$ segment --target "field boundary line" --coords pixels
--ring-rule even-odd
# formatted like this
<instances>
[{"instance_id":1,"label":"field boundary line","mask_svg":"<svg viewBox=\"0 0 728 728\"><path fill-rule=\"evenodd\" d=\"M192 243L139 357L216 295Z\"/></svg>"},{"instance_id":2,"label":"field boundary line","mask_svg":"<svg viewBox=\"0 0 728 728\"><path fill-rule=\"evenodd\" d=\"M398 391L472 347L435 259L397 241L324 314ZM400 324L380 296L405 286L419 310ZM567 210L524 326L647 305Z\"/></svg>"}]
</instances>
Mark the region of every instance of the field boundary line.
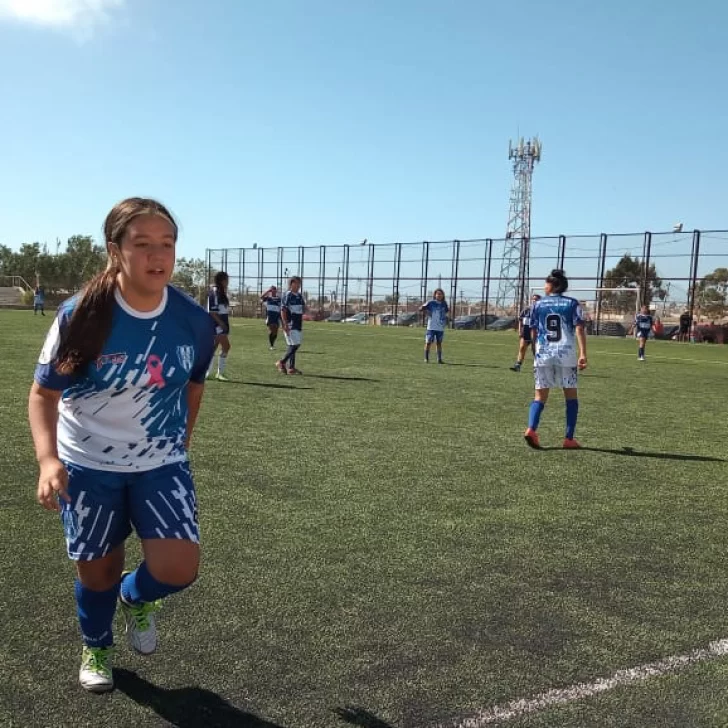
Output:
<instances>
[{"instance_id":1,"label":"field boundary line","mask_svg":"<svg viewBox=\"0 0 728 728\"><path fill-rule=\"evenodd\" d=\"M436 724L433 728L479 728L506 722L510 720L564 705L609 691L619 687L674 673L690 666L728 655L728 639L719 639L710 643L707 648L700 648L682 655L675 655L653 662L615 672L611 677L598 679L590 683L580 683L563 688L552 689L531 698L522 698L488 708L478 712L467 718L462 718Z\"/></svg>"}]
</instances>

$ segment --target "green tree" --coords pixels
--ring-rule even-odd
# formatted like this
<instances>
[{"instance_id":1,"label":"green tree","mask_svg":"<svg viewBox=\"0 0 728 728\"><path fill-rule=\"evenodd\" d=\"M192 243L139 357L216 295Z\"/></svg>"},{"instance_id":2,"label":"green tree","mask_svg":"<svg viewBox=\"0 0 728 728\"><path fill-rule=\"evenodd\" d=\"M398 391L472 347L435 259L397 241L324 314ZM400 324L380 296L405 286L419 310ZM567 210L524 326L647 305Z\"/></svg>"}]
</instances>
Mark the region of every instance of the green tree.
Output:
<instances>
[{"instance_id":1,"label":"green tree","mask_svg":"<svg viewBox=\"0 0 728 728\"><path fill-rule=\"evenodd\" d=\"M698 301L702 313L707 316L713 318L721 318L725 315L727 296L728 298L728 268L721 267L716 269L711 273L705 276L698 284L696 297Z\"/></svg>"},{"instance_id":2,"label":"green tree","mask_svg":"<svg viewBox=\"0 0 728 728\"><path fill-rule=\"evenodd\" d=\"M612 269L606 272L603 285L606 288L632 288L639 290L644 283L644 266L640 258L632 258L629 254L625 254ZM664 300L667 294L661 279L658 275L654 264L650 264L647 271L647 280L643 290L643 304L650 304L654 299ZM605 293L602 298L604 304L613 306L620 312L626 313L634 311L634 297L630 294L617 292L613 294Z\"/></svg>"},{"instance_id":3,"label":"green tree","mask_svg":"<svg viewBox=\"0 0 728 728\"><path fill-rule=\"evenodd\" d=\"M171 282L177 287L194 296L196 300L202 301L203 295L206 289L206 276L207 272L206 268L205 261L200 259L192 259L180 258L176 260L175 269Z\"/></svg>"}]
</instances>

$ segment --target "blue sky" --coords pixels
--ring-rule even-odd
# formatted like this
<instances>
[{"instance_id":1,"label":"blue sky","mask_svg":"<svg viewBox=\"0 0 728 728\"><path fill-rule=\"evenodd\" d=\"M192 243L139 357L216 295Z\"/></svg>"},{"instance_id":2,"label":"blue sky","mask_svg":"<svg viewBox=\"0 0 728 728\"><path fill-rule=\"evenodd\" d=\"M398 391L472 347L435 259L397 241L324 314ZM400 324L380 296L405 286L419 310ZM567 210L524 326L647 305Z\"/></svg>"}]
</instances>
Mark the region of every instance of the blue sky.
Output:
<instances>
[{"instance_id":1,"label":"blue sky","mask_svg":"<svg viewBox=\"0 0 728 728\"><path fill-rule=\"evenodd\" d=\"M728 4L718 0L667 3L649 0L495 2L490 0L210 0L0 0L0 243L16 247L24 242L64 240L75 232L98 235L105 214L116 201L130 195L154 195L169 205L181 221L180 255L202 257L206 247L295 245L430 240L504 235L511 173L507 155L509 137L538 134L544 145L543 159L534 176L533 235L665 230L681 220L687 228L728 228L728 96L726 92Z\"/></svg>"}]
</instances>

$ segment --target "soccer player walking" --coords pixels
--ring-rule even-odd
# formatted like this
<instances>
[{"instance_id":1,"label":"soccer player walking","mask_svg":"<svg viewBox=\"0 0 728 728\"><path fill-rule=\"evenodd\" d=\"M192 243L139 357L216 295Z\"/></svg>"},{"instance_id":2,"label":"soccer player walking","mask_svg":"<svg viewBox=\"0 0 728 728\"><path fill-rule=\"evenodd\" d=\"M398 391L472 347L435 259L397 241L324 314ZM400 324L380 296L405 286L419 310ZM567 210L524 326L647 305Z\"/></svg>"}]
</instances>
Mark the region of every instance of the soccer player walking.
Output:
<instances>
[{"instance_id":1,"label":"soccer player walking","mask_svg":"<svg viewBox=\"0 0 728 728\"><path fill-rule=\"evenodd\" d=\"M531 307L529 306L521 311L519 315L519 348L516 363L511 367L511 371L520 372L526 354L527 348L531 346L531 327L530 323L531 313ZM537 301L541 299L541 295L533 294L531 301L532 305Z\"/></svg>"},{"instance_id":2,"label":"soccer player walking","mask_svg":"<svg viewBox=\"0 0 728 728\"><path fill-rule=\"evenodd\" d=\"M281 373L293 375L302 373L296 366L296 353L302 343L302 331L303 315L305 311L305 302L301 290L302 281L300 277L294 276L289 279L288 291L284 294L281 304L281 315L287 348L285 356L280 360L276 362L276 367Z\"/></svg>"},{"instance_id":3,"label":"soccer player walking","mask_svg":"<svg viewBox=\"0 0 728 728\"><path fill-rule=\"evenodd\" d=\"M537 432L541 415L546 404L551 388L563 388L566 408L566 428L563 446L566 450L582 447L574 437L578 413L577 370L587 367L586 342L582 309L578 301L564 295L568 288L568 280L562 270L556 268L546 279L544 288L546 296L532 305L530 324L535 351L534 356L535 397L530 406L528 427L523 436L530 447L538 449L540 444Z\"/></svg>"},{"instance_id":4,"label":"soccer player walking","mask_svg":"<svg viewBox=\"0 0 728 728\"><path fill-rule=\"evenodd\" d=\"M226 272L220 271L215 275L214 284L210 289L208 295L207 309L215 324L216 328L215 350L220 347L218 359L216 379L224 382L229 381L224 374L228 355L231 347L229 339L230 326L229 321L229 300L227 291L229 279ZM212 376L213 364L212 359L208 376Z\"/></svg>"},{"instance_id":5,"label":"soccer player walking","mask_svg":"<svg viewBox=\"0 0 728 728\"><path fill-rule=\"evenodd\" d=\"M266 311L266 320L265 322L269 332L269 347L271 351L273 350L277 339L280 324L281 310L281 298L278 294L278 290L276 286L271 286L261 297L261 302L265 305Z\"/></svg>"},{"instance_id":6,"label":"soccer player walking","mask_svg":"<svg viewBox=\"0 0 728 728\"><path fill-rule=\"evenodd\" d=\"M196 498L187 452L202 399L205 375L213 351L214 327L207 313L186 295L167 285L174 268L178 228L167 208L152 200L132 197L117 204L105 219L104 232L109 259L107 270L93 278L82 292L62 303L41 352L29 398L29 420L40 470L36 499L45 509L60 511L69 557L76 562L75 596L83 644L79 680L84 689L101 693L112 689L113 619L118 603L124 615L129 645L143 655L156 650L157 636L154 616L161 599L184 589L196 580L199 561L199 534ZM134 571L124 572L125 542L133 527L141 540L144 558Z\"/></svg>"},{"instance_id":7,"label":"soccer player walking","mask_svg":"<svg viewBox=\"0 0 728 728\"><path fill-rule=\"evenodd\" d=\"M419 311L426 311L428 316L425 337L425 342L424 357L425 363L429 362L430 347L434 341L436 347L438 364L443 364L442 351L442 344L447 323L447 316L449 308L445 300L445 294L442 288L436 288L433 293L433 299L421 307Z\"/></svg>"},{"instance_id":8,"label":"soccer player walking","mask_svg":"<svg viewBox=\"0 0 728 728\"><path fill-rule=\"evenodd\" d=\"M638 361L645 361L645 350L646 342L653 328L653 318L649 313L649 309L647 305L643 305L635 318L634 323L635 336L638 343Z\"/></svg>"}]
</instances>

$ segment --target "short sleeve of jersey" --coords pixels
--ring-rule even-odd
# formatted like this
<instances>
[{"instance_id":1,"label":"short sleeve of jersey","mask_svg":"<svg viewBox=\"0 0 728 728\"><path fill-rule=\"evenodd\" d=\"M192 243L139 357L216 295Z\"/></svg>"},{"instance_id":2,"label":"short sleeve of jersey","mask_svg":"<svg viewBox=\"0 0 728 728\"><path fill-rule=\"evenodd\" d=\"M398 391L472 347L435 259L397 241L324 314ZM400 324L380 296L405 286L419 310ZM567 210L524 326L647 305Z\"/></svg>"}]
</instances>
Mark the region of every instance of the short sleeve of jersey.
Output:
<instances>
[{"instance_id":1,"label":"short sleeve of jersey","mask_svg":"<svg viewBox=\"0 0 728 728\"><path fill-rule=\"evenodd\" d=\"M584 316L582 307L579 302L575 300L573 306L573 322L574 326L583 324L584 320Z\"/></svg>"},{"instance_id":2,"label":"short sleeve of jersey","mask_svg":"<svg viewBox=\"0 0 728 728\"><path fill-rule=\"evenodd\" d=\"M196 347L197 355L192 369L190 372L190 381L200 384L204 383L208 370L214 354L215 346L216 326L211 317L204 321L201 319L197 332L198 343Z\"/></svg>"},{"instance_id":3,"label":"short sleeve of jersey","mask_svg":"<svg viewBox=\"0 0 728 728\"><path fill-rule=\"evenodd\" d=\"M54 362L59 346L62 333L67 328L72 312L72 307L65 304L60 307L57 315L47 335L36 366L34 377L36 383L44 388L57 391L63 391L74 383L74 375L66 375L60 374L55 370Z\"/></svg>"}]
</instances>

